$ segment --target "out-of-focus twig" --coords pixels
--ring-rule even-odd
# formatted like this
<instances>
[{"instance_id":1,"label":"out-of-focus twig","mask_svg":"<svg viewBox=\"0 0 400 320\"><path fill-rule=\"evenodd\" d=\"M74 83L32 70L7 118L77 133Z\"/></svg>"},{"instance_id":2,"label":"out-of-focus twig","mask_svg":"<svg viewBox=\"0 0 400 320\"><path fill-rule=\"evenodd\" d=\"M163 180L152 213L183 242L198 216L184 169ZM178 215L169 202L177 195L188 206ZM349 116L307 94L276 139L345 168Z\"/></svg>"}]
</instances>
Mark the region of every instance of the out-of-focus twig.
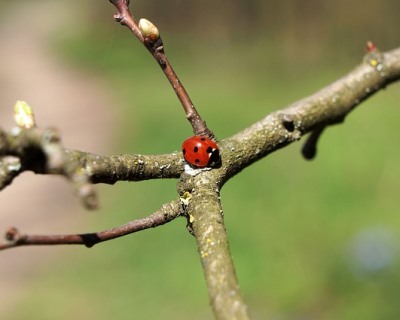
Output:
<instances>
[{"instance_id":1,"label":"out-of-focus twig","mask_svg":"<svg viewBox=\"0 0 400 320\"><path fill-rule=\"evenodd\" d=\"M169 203L165 204L158 210L152 214L144 218L131 221L126 224L110 229L93 233L62 235L33 235L25 234L13 227L7 231L2 241L0 241L0 250L3 250L16 247L34 245L84 245L87 247L91 247L99 243L121 237L133 233L147 229L157 227L169 222L180 216L183 212L180 200L176 200Z\"/></svg>"}]
</instances>

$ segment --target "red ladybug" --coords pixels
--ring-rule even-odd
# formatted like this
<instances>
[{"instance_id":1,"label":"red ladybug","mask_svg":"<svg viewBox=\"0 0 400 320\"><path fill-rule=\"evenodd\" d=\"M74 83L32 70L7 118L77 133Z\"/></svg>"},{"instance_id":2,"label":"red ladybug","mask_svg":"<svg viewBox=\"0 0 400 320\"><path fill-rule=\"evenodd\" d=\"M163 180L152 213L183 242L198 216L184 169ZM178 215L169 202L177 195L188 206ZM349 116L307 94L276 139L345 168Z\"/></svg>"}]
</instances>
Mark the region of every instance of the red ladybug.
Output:
<instances>
[{"instance_id":1,"label":"red ladybug","mask_svg":"<svg viewBox=\"0 0 400 320\"><path fill-rule=\"evenodd\" d=\"M195 167L201 168L206 167L212 167L216 165L220 162L219 149L215 142L208 138L203 136L192 136L184 141L182 145L182 150L185 160L191 165Z\"/></svg>"}]
</instances>

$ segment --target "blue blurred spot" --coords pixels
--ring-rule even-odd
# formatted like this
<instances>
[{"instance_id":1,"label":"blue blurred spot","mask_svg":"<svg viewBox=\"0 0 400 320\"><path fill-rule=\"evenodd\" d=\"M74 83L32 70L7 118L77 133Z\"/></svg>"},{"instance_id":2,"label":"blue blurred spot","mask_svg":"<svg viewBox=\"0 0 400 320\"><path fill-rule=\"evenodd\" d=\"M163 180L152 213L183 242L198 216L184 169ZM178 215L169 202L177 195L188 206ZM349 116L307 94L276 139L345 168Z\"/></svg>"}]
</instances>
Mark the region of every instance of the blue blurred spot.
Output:
<instances>
[{"instance_id":1,"label":"blue blurred spot","mask_svg":"<svg viewBox=\"0 0 400 320\"><path fill-rule=\"evenodd\" d=\"M392 231L383 227L373 228L366 229L356 234L350 244L349 251L349 261L353 270L357 275L364 276L372 275L386 270L393 266L395 260L398 255L398 247L399 241Z\"/></svg>"}]
</instances>

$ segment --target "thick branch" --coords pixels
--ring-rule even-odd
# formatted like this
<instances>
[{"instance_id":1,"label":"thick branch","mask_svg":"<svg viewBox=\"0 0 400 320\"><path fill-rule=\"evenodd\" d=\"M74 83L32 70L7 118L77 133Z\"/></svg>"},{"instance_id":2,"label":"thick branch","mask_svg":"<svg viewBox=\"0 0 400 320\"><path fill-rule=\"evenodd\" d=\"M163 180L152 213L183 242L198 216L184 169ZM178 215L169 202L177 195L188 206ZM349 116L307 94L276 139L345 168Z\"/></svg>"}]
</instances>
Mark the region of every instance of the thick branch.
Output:
<instances>
[{"instance_id":1,"label":"thick branch","mask_svg":"<svg viewBox=\"0 0 400 320\"><path fill-rule=\"evenodd\" d=\"M58 137L56 142L48 138L53 129L47 129L34 128L27 130L22 130L19 134L1 132L2 147L0 144L0 157L10 156L14 159L21 159L21 163L18 167L18 173L27 170L42 174L60 174L69 177L80 172L87 175L93 183L103 183L112 184L118 181L137 181L162 178L178 178L183 171L183 158L181 153L175 152L170 154L156 155L123 155L103 156L85 152L66 149L62 148ZM3 165L14 168L10 162L11 158L5 158L9 160Z\"/></svg>"},{"instance_id":2,"label":"thick branch","mask_svg":"<svg viewBox=\"0 0 400 320\"><path fill-rule=\"evenodd\" d=\"M4 241L0 243L0 250L12 248L20 246L39 245L84 245L90 248L96 244L117 238L143 230L160 226L173 220L182 214L182 207L179 199L166 204L165 204L156 212L145 218L134 220L121 226L106 230L94 233L62 235L35 235L23 234L15 228L11 228L6 232Z\"/></svg>"},{"instance_id":3,"label":"thick branch","mask_svg":"<svg viewBox=\"0 0 400 320\"><path fill-rule=\"evenodd\" d=\"M184 193L186 198L190 199L187 209L188 227L196 238L199 253L206 280L211 305L213 309L216 319L223 320L234 320L249 319L247 307L242 297L235 272L223 219L223 212L220 200L217 184L203 175L200 175L192 179L187 180L178 187L189 190Z\"/></svg>"},{"instance_id":4,"label":"thick branch","mask_svg":"<svg viewBox=\"0 0 400 320\"><path fill-rule=\"evenodd\" d=\"M89 153L69 150L62 147L61 140L58 133L55 129L43 129L34 127L29 129L15 128L8 133L0 130L0 190L11 184L14 178L24 171L31 171L41 174L57 174L65 176L71 183L78 196L87 208L92 209L97 208L97 197L92 183L105 183L112 184L118 181L136 181L163 178L178 178L183 170L183 159L181 153L174 153L162 155L134 155L100 156Z\"/></svg>"},{"instance_id":5,"label":"thick branch","mask_svg":"<svg viewBox=\"0 0 400 320\"><path fill-rule=\"evenodd\" d=\"M345 76L311 96L294 103L283 109L273 113L239 133L225 140L220 143L223 166L219 169L221 176L222 183L248 166L272 152L300 139L305 134L313 130L334 124L341 123L349 112L350 112L364 100L389 84L400 79L400 48L381 55L379 63L372 63L367 54L363 63Z\"/></svg>"},{"instance_id":6,"label":"thick branch","mask_svg":"<svg viewBox=\"0 0 400 320\"><path fill-rule=\"evenodd\" d=\"M79 165L89 176L92 183L100 183L113 184L119 181L138 181L155 179L178 178L183 171L183 159L181 153L174 152L170 154L156 155L123 155L103 156L79 151L67 150L66 152L68 163L79 163Z\"/></svg>"}]
</instances>

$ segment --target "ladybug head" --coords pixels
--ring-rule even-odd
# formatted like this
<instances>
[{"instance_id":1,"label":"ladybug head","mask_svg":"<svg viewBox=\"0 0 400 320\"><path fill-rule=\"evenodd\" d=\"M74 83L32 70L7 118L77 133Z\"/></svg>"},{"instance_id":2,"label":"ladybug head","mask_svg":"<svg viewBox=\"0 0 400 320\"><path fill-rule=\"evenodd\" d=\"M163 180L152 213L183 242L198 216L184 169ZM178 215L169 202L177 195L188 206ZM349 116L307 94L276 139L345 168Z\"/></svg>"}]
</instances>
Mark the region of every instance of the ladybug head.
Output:
<instances>
[{"instance_id":1,"label":"ladybug head","mask_svg":"<svg viewBox=\"0 0 400 320\"><path fill-rule=\"evenodd\" d=\"M208 165L210 167L217 167L221 162L220 153L219 155L219 150L218 148L214 149L213 150L210 146L207 151L211 151L207 153L210 155Z\"/></svg>"}]
</instances>

